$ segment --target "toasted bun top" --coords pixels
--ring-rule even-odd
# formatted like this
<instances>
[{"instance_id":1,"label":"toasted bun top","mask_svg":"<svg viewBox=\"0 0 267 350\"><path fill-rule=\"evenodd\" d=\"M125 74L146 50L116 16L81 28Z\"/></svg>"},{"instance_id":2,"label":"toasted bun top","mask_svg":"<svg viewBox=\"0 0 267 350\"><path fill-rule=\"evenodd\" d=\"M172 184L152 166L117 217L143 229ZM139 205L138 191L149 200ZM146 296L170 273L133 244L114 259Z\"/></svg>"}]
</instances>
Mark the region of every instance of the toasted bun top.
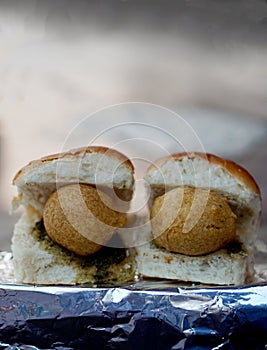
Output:
<instances>
[{"instance_id":1,"label":"toasted bun top","mask_svg":"<svg viewBox=\"0 0 267 350\"><path fill-rule=\"evenodd\" d=\"M169 190L179 186L192 186L198 188L208 188L227 198L228 203L237 217L237 222L236 226L238 239L244 244L247 249L253 249L256 240L261 214L261 197L259 188L252 176L243 168L239 165L231 161L209 154L194 152L196 153L177 153L158 160L152 165L148 169L145 175L145 179L150 185L151 189L152 199L164 193Z\"/></svg>"},{"instance_id":2,"label":"toasted bun top","mask_svg":"<svg viewBox=\"0 0 267 350\"><path fill-rule=\"evenodd\" d=\"M155 170L165 165L169 160L176 161L180 161L185 158L193 160L198 158L203 159L208 162L223 168L238 180L244 184L247 188L256 193L260 195L260 190L257 184L254 179L248 171L238 164L230 160L225 159L215 155L207 153L195 152L190 152L188 153L185 152L181 153L176 153L159 159L147 169L146 178L150 178Z\"/></svg>"},{"instance_id":3,"label":"toasted bun top","mask_svg":"<svg viewBox=\"0 0 267 350\"><path fill-rule=\"evenodd\" d=\"M47 156L37 160L32 161L27 165L17 172L13 180L13 185L17 186L19 196L13 200L13 208L21 204L26 206L30 205L42 213L44 205L50 194L60 187L69 184L78 183L82 183L114 189L119 192L122 198L129 199L132 193L134 181L133 175L134 168L130 160L123 154L111 148L99 146L90 146L82 148L76 149L65 152Z\"/></svg>"},{"instance_id":4,"label":"toasted bun top","mask_svg":"<svg viewBox=\"0 0 267 350\"><path fill-rule=\"evenodd\" d=\"M106 147L102 146L89 146L70 150L66 152L59 153L46 156L39 158L41 159L34 160L30 162L25 166L18 171L14 177L12 183L13 185L17 185L19 183L20 179L32 170L34 170L45 163L48 163L52 161L59 160L63 158L68 159L75 158L79 158L84 156L89 153L98 153L103 154L108 153L108 156L113 158L123 163L133 172L134 170L133 164L131 162L125 155L121 153L116 150Z\"/></svg>"}]
</instances>

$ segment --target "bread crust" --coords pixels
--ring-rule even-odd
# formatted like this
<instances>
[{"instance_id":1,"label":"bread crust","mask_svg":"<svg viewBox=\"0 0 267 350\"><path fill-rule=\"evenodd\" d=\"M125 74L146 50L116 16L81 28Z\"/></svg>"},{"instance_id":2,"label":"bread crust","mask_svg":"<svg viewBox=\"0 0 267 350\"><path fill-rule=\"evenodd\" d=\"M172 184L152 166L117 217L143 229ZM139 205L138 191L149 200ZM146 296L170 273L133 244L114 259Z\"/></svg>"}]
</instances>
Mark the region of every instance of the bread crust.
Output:
<instances>
[{"instance_id":1,"label":"bread crust","mask_svg":"<svg viewBox=\"0 0 267 350\"><path fill-rule=\"evenodd\" d=\"M115 158L129 168L132 173L134 172L134 167L132 163L129 158L120 152L114 149L108 147L102 146L88 146L86 147L78 148L70 150L66 152L58 153L46 156L36 160L31 161L17 172L12 181L12 185L16 185L19 180L24 177L27 172L38 168L41 164L46 163L52 162L52 161L64 158L68 158L79 157L84 154L91 153L101 153L103 154L108 153L109 156Z\"/></svg>"},{"instance_id":2,"label":"bread crust","mask_svg":"<svg viewBox=\"0 0 267 350\"><path fill-rule=\"evenodd\" d=\"M206 159L210 163L221 166L222 167L235 177L241 182L246 185L247 188L253 192L254 192L261 196L259 187L252 176L248 171L238 164L233 161L225 159L215 155L209 153L195 152L184 152L180 153L175 153L157 160L146 170L146 176L153 172L157 167L161 166L168 161L172 159L180 161L179 160L187 156L190 159L199 158Z\"/></svg>"}]
</instances>

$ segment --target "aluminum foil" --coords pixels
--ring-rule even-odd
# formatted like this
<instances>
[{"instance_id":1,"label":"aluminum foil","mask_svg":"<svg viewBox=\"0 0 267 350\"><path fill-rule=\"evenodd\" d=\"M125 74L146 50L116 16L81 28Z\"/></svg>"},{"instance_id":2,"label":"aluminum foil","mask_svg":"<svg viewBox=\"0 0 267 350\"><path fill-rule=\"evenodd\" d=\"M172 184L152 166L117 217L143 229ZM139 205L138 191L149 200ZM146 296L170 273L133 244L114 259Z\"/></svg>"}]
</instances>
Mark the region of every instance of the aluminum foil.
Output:
<instances>
[{"instance_id":1,"label":"aluminum foil","mask_svg":"<svg viewBox=\"0 0 267 350\"><path fill-rule=\"evenodd\" d=\"M0 272L7 280L0 285L0 349L56 349L60 350L81 349L193 349L267 349L267 284L261 270L256 285L238 287L210 288L197 285L179 285L165 281L139 281L128 286L107 288L24 286L12 284L12 262L10 253L1 253Z\"/></svg>"}]
</instances>

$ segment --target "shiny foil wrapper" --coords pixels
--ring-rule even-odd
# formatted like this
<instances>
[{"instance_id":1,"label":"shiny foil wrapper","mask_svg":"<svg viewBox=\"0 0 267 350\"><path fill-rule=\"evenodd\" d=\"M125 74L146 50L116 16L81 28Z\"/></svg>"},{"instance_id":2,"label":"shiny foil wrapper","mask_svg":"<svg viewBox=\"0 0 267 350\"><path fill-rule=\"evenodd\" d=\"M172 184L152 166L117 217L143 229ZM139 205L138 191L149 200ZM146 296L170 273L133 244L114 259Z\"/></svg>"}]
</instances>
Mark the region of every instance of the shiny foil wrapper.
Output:
<instances>
[{"instance_id":1,"label":"shiny foil wrapper","mask_svg":"<svg viewBox=\"0 0 267 350\"><path fill-rule=\"evenodd\" d=\"M57 287L15 285L12 271L12 258L10 253L1 253L0 262L1 282L0 297L0 349L56 349L61 350L80 349L160 349L217 349L267 349L267 288L266 267L263 263L257 273L257 280L254 285L220 288L188 284L178 284L173 282L148 280L117 287Z\"/></svg>"}]
</instances>

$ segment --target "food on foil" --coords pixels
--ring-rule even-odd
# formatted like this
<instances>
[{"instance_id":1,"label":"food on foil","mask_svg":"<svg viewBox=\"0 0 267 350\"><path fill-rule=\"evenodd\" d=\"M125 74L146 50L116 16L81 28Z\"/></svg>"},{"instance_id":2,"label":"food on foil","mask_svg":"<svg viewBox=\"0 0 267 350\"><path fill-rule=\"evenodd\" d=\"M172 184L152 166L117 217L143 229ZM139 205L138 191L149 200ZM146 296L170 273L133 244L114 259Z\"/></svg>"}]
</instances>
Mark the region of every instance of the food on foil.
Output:
<instances>
[{"instance_id":1,"label":"food on foil","mask_svg":"<svg viewBox=\"0 0 267 350\"><path fill-rule=\"evenodd\" d=\"M206 288L194 282L199 282L211 284L243 284L253 277L253 255L260 217L261 201L259 189L249 174L238 165L214 156L201 154L173 155L158 162L147 170L146 180L150 185L151 193L149 225L132 227L150 243L136 245L136 257L127 249L110 247L108 239L119 240L118 228L131 225L126 213L133 193L133 166L127 158L116 151L101 147L88 147L34 161L19 171L13 180L19 191L18 198L14 200L14 207L22 205L25 210L15 228L12 242L13 260L10 253L0 253L0 268L6 284L1 284L1 348L20 349L80 349L87 348L89 343L94 349L122 347L146 349L148 343L151 348L167 349L200 347L204 349L229 347L261 349L266 347L266 274L258 281L259 285L243 286L239 288ZM59 286L19 286L14 284L13 271L17 282L31 284L65 284L128 282L123 287L101 288L87 288ZM132 283L135 272L154 279L140 279ZM94 219L87 212L88 220L84 217L83 205L94 214ZM109 227L105 235L100 222ZM140 223L148 218L139 217ZM190 285L182 281L191 281Z\"/></svg>"},{"instance_id":2,"label":"food on foil","mask_svg":"<svg viewBox=\"0 0 267 350\"><path fill-rule=\"evenodd\" d=\"M132 196L134 180L133 176L134 170L133 166L129 159L118 151L105 147L91 146L42 158L31 162L19 171L12 182L18 189L18 196L13 202L13 206L23 205L24 212L15 227L12 239L12 247L15 279L19 283L55 285L60 284L67 285L87 283L121 283L133 280L135 273L135 264L134 257L128 249L124 248L119 236L116 231L127 223L126 211ZM109 244L110 240L115 240L116 244Z\"/></svg>"},{"instance_id":3,"label":"food on foil","mask_svg":"<svg viewBox=\"0 0 267 350\"><path fill-rule=\"evenodd\" d=\"M155 162L146 172L145 179L150 186L151 193L150 208L150 216L151 230L148 234L148 243L136 247L138 271L142 276L222 285L241 285L251 281L254 275L254 255L261 210L261 197L259 188L249 173L236 163L210 154L198 153L180 153L166 157Z\"/></svg>"}]
</instances>

